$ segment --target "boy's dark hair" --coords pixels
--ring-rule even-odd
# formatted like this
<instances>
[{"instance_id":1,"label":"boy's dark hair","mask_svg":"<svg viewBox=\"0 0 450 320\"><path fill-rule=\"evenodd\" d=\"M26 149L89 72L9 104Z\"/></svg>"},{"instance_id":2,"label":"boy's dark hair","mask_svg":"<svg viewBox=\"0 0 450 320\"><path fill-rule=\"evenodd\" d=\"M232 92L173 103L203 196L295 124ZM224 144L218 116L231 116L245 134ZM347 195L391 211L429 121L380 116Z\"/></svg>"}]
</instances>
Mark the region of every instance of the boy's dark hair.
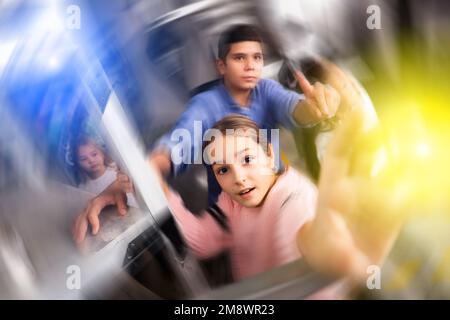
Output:
<instances>
[{"instance_id":1,"label":"boy's dark hair","mask_svg":"<svg viewBox=\"0 0 450 320\"><path fill-rule=\"evenodd\" d=\"M230 45L234 43L245 41L254 41L262 43L262 39L259 32L257 28L253 26L244 24L240 24L232 27L222 33L219 39L218 46L218 59L224 60L230 49Z\"/></svg>"}]
</instances>

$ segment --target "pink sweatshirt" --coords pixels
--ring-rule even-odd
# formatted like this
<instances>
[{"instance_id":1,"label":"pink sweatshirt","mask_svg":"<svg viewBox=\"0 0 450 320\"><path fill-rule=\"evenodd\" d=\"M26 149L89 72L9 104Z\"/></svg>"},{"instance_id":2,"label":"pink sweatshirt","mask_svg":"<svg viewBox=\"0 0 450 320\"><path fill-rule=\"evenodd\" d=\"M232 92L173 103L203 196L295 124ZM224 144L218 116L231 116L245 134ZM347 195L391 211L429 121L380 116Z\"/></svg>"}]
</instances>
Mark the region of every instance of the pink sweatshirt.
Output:
<instances>
[{"instance_id":1,"label":"pink sweatshirt","mask_svg":"<svg viewBox=\"0 0 450 320\"><path fill-rule=\"evenodd\" d=\"M291 168L281 175L269 192L262 206L255 208L246 208L231 199L229 195L223 192L219 195L218 204L227 217L231 232L225 233L210 214L206 212L199 217L195 216L185 208L179 195L171 191L168 200L177 224L184 235L189 246L199 258L207 258L219 253L226 248L230 250L232 269L233 274L236 280L251 276L297 259L301 256L296 244L296 236L298 231L303 224L314 217L316 205L317 191L316 187L310 180Z\"/></svg>"}]
</instances>

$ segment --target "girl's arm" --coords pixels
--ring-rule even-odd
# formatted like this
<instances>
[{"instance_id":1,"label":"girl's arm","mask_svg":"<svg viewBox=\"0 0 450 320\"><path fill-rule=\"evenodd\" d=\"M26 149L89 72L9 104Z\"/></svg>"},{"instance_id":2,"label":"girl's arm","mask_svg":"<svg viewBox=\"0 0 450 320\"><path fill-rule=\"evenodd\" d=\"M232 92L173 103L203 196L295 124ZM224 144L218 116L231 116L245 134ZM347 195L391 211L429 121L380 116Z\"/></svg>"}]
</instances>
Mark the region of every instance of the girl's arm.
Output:
<instances>
[{"instance_id":1,"label":"girl's arm","mask_svg":"<svg viewBox=\"0 0 450 320\"><path fill-rule=\"evenodd\" d=\"M224 249L227 247L226 235L211 215L204 211L200 216L196 216L185 207L181 198L178 194L171 189L167 188L166 196L172 213L188 245L199 258L204 259L208 258L220 253Z\"/></svg>"},{"instance_id":2,"label":"girl's arm","mask_svg":"<svg viewBox=\"0 0 450 320\"><path fill-rule=\"evenodd\" d=\"M196 216L185 207L180 195L170 188L163 177L160 171L155 167L153 163L150 164L158 178L162 189L166 196L172 214L188 245L198 257L203 259L211 257L221 252L226 246L225 235L223 231L212 217L207 212L203 212L200 216ZM134 192L132 181L124 174L119 172L118 178L121 182L122 190L126 192Z\"/></svg>"},{"instance_id":3,"label":"girl's arm","mask_svg":"<svg viewBox=\"0 0 450 320\"><path fill-rule=\"evenodd\" d=\"M404 198L394 197L398 193L394 186L390 189L374 176L364 176L356 171L352 165L355 161L354 148L356 142L363 134L363 115L357 110L349 114L347 118L338 129L328 147L321 173L316 218L300 229L298 236L298 244L310 264L317 269L327 273L339 276L350 276L363 279L367 276L367 267L371 265L381 265L389 252L400 230L406 216L404 211L406 202Z\"/></svg>"}]
</instances>

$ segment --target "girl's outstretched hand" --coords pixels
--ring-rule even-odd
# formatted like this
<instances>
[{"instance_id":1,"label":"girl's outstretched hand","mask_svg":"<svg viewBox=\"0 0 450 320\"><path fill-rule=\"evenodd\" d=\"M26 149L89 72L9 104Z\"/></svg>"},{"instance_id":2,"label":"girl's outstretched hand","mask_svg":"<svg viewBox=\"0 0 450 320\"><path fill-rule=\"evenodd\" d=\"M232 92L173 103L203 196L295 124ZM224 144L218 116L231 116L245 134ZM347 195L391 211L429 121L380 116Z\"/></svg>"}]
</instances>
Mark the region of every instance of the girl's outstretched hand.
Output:
<instances>
[{"instance_id":1,"label":"girl's outstretched hand","mask_svg":"<svg viewBox=\"0 0 450 320\"><path fill-rule=\"evenodd\" d=\"M298 234L298 244L301 251L311 266L319 271L336 276L350 276L360 278L367 277L367 266L381 264L388 253L404 221L405 215L405 194L402 190L400 181L394 183L383 175L383 171L374 174L374 151L383 149L381 144L373 139L370 133L363 132L363 114L358 109L350 113L336 131L327 149L322 168L319 184L319 192L316 216L314 220L303 227Z\"/></svg>"}]
</instances>

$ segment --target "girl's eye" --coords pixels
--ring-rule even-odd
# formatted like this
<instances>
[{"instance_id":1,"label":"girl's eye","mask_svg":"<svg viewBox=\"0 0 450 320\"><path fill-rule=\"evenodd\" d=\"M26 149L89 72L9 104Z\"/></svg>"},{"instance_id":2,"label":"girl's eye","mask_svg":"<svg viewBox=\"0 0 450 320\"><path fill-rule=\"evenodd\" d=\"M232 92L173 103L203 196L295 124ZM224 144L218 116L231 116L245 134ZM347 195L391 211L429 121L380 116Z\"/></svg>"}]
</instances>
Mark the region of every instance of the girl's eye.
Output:
<instances>
[{"instance_id":1,"label":"girl's eye","mask_svg":"<svg viewBox=\"0 0 450 320\"><path fill-rule=\"evenodd\" d=\"M221 175L225 174L228 170L226 167L222 167L217 170L217 174Z\"/></svg>"},{"instance_id":2,"label":"girl's eye","mask_svg":"<svg viewBox=\"0 0 450 320\"><path fill-rule=\"evenodd\" d=\"M252 163L254 159L254 156L253 156L248 155L244 157L244 162L247 164Z\"/></svg>"}]
</instances>

